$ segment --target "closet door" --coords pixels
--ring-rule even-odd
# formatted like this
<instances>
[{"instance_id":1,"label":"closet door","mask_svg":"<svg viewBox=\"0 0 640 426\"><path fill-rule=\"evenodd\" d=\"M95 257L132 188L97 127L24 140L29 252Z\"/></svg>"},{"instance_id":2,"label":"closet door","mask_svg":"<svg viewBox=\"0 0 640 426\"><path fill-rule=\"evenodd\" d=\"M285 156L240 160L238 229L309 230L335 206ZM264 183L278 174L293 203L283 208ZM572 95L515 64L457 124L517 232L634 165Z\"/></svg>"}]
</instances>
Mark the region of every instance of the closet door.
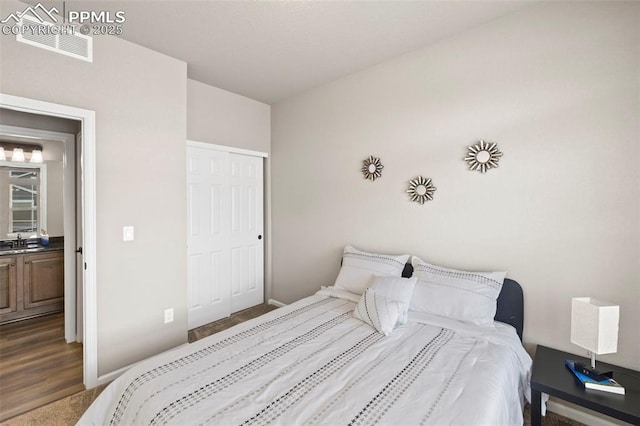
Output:
<instances>
[{"instance_id":1,"label":"closet door","mask_svg":"<svg viewBox=\"0 0 640 426\"><path fill-rule=\"evenodd\" d=\"M232 313L263 302L264 297L263 272L264 265L263 224L263 158L202 147L188 146L187 151L188 242L188 328L191 329L228 316Z\"/></svg>"},{"instance_id":2,"label":"closet door","mask_svg":"<svg viewBox=\"0 0 640 426\"><path fill-rule=\"evenodd\" d=\"M188 328L191 329L230 315L231 302L230 259L229 156L227 152L191 147L187 147L187 154L188 257Z\"/></svg>"},{"instance_id":3,"label":"closet door","mask_svg":"<svg viewBox=\"0 0 640 426\"><path fill-rule=\"evenodd\" d=\"M231 231L231 312L236 312L264 302L264 289L263 258L264 254L263 225L263 158L231 153L230 157Z\"/></svg>"}]
</instances>

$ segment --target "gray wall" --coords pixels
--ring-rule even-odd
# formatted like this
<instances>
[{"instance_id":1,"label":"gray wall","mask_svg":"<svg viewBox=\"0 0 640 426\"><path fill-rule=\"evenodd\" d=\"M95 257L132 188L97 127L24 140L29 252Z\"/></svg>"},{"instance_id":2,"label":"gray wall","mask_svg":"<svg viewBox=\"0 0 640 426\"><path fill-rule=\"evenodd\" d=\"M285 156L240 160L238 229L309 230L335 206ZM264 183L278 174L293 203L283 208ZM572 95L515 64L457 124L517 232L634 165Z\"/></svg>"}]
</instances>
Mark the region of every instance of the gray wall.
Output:
<instances>
[{"instance_id":1,"label":"gray wall","mask_svg":"<svg viewBox=\"0 0 640 426\"><path fill-rule=\"evenodd\" d=\"M408 252L440 265L469 270L508 270L508 276L520 281L525 291L525 342L584 353L570 342L570 297L587 296L603 298L621 304L619 353L600 358L640 369L640 184L637 161L640 156L640 3L620 2L539 3L475 29L276 104L272 110L273 298L289 303L335 282L343 246L351 243L362 249L395 253ZM481 139L497 142L504 155L498 168L483 175L468 170L464 158L467 146ZM419 175L432 178L437 189L434 200L422 206L407 199L407 181ZM380 156L385 167L382 178L374 182L364 180L359 170L368 155Z\"/></svg>"},{"instance_id":2,"label":"gray wall","mask_svg":"<svg viewBox=\"0 0 640 426\"><path fill-rule=\"evenodd\" d=\"M64 154L64 143L59 141L42 141L44 162L47 166L47 228L46 230L51 237L60 236L64 236L64 200L63 196L64 182L64 166L63 162Z\"/></svg>"},{"instance_id":3,"label":"gray wall","mask_svg":"<svg viewBox=\"0 0 640 426\"><path fill-rule=\"evenodd\" d=\"M67 119L56 117L46 116L19 111L10 110L5 108L0 108L0 123L13 126L65 133L76 135L81 129L81 125L80 121Z\"/></svg>"},{"instance_id":4,"label":"gray wall","mask_svg":"<svg viewBox=\"0 0 640 426\"><path fill-rule=\"evenodd\" d=\"M210 143L270 153L271 125L270 105L192 80L187 80L188 103L187 126L187 135L190 140Z\"/></svg>"},{"instance_id":5,"label":"gray wall","mask_svg":"<svg viewBox=\"0 0 640 426\"><path fill-rule=\"evenodd\" d=\"M1 36L0 92L92 110L96 112L97 231L98 371L101 376L166 349L186 342L186 241L185 148L187 103L185 63L111 36L94 36L94 63L88 63L16 42L13 37ZM0 17L22 8L24 4L13 1L2 1L0 5ZM122 242L122 228L125 224L135 226L135 242ZM165 325L162 312L168 307L175 307L175 322Z\"/></svg>"}]
</instances>

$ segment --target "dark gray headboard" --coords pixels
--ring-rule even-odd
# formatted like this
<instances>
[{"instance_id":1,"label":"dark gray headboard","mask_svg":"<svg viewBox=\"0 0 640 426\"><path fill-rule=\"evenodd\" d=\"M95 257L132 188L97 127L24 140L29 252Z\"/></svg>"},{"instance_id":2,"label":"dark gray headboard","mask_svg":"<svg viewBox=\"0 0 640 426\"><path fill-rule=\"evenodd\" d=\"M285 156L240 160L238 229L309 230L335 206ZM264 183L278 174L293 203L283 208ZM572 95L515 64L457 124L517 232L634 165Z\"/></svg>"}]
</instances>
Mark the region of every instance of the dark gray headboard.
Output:
<instances>
[{"instance_id":1,"label":"dark gray headboard","mask_svg":"<svg viewBox=\"0 0 640 426\"><path fill-rule=\"evenodd\" d=\"M494 320L502 322L511 325L515 328L520 339L522 342L523 336L524 313L523 294L521 286L516 281L505 278L502 289L497 300L497 311ZM403 277L408 278L412 276L413 268L411 264L407 263L402 273Z\"/></svg>"},{"instance_id":2,"label":"dark gray headboard","mask_svg":"<svg viewBox=\"0 0 640 426\"><path fill-rule=\"evenodd\" d=\"M497 311L495 316L495 320L512 325L516 330L521 341L523 338L524 314L523 291L519 283L511 279L505 278L502 289L497 300Z\"/></svg>"}]
</instances>

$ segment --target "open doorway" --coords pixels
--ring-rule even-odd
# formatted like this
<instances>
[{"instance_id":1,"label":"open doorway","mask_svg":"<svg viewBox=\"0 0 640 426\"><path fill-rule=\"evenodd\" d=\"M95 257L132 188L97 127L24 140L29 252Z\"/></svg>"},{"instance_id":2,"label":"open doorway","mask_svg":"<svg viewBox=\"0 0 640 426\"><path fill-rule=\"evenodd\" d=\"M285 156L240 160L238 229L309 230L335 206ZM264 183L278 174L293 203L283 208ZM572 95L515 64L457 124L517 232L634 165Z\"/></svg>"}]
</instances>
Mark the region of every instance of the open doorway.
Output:
<instances>
[{"instance_id":1,"label":"open doorway","mask_svg":"<svg viewBox=\"0 0 640 426\"><path fill-rule=\"evenodd\" d=\"M58 248L64 249L64 288L65 338L67 342L82 341L78 331L78 322L82 322L82 305L76 303L77 295L81 290L82 276L77 275L76 263L81 263L76 254L76 250L81 247L81 236L82 222L77 207L80 203L77 194L81 194L81 181L78 177L80 150L79 136L81 128L80 121L10 110L0 107L0 140L7 149L2 164L6 176L5 187L0 188L0 209L4 220L0 220L0 240L14 242L9 248L20 238L25 243L29 242L38 247L42 233L49 238L48 252ZM33 184L27 180L28 187L13 184L11 194L7 186L12 175L19 175L20 170L33 170ZM11 149L13 147L24 147L21 161L13 161ZM19 313L15 311L9 319L29 317L29 312ZM31 149L39 149L39 161L33 162ZM17 203L13 198L24 192L22 203ZM32 194L37 187L37 195L32 201L25 188Z\"/></svg>"},{"instance_id":2,"label":"open doorway","mask_svg":"<svg viewBox=\"0 0 640 426\"><path fill-rule=\"evenodd\" d=\"M0 174L0 330L2 335L0 339L0 397L4 401L0 406L0 421L83 389L83 360L82 337L78 332L82 323L82 306L81 302L82 274L76 275L77 265L83 262L76 252L78 245L77 231L82 229L76 207L78 203L76 195L82 193L76 171L81 125L80 121L0 108Z\"/></svg>"},{"instance_id":3,"label":"open doorway","mask_svg":"<svg viewBox=\"0 0 640 426\"><path fill-rule=\"evenodd\" d=\"M81 234L78 241L83 243L79 246L75 240L64 239L65 252L74 254L79 247L83 248L81 260L78 261L80 274L83 279L83 287L81 297L82 314L79 323L74 324L70 321L65 321L65 338L68 333L67 327L75 329L69 340L82 340L82 381L85 388L92 388L98 385L97 368L97 324L96 271L96 209L95 186L95 113L89 110L0 93L0 109L39 115L44 119L56 117L79 122L82 138L74 148L78 149L75 156L81 166L77 173L81 184L77 199L81 203L78 209L81 220ZM76 311L77 307L69 307L65 306L65 310ZM65 182L72 182L68 178Z\"/></svg>"}]
</instances>

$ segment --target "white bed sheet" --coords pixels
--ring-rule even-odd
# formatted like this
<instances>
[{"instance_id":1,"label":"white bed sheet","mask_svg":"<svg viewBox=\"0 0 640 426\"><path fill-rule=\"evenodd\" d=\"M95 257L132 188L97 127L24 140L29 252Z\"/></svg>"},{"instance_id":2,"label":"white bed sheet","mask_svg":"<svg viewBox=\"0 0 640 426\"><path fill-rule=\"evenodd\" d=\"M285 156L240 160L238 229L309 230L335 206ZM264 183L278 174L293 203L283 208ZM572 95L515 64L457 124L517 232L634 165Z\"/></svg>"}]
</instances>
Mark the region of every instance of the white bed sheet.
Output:
<instances>
[{"instance_id":1,"label":"white bed sheet","mask_svg":"<svg viewBox=\"0 0 640 426\"><path fill-rule=\"evenodd\" d=\"M529 399L529 378L531 362L512 327L497 322L494 327L479 327L437 317L411 312L408 325L401 326L385 337L351 315L358 297L325 287L315 295L186 346L158 355L133 367L107 387L79 421L79 425L100 424L206 424L289 425L336 424L367 425L374 424L407 425L411 424L510 425L522 424L523 397Z\"/></svg>"}]
</instances>

